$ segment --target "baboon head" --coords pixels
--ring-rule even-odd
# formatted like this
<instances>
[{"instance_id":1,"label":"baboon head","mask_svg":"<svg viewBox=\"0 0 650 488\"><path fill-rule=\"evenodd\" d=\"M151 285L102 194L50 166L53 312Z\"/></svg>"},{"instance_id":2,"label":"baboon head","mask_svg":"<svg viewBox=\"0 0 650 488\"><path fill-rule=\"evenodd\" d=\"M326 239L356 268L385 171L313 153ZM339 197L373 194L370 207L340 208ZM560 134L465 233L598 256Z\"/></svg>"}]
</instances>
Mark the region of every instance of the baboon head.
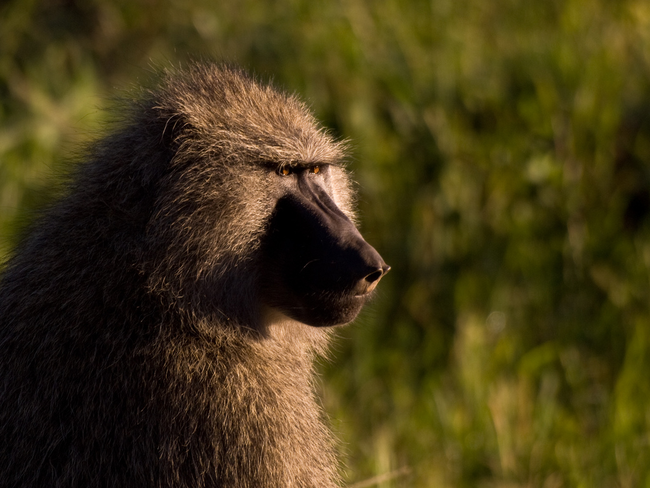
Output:
<instances>
[{"instance_id":1,"label":"baboon head","mask_svg":"<svg viewBox=\"0 0 650 488\"><path fill-rule=\"evenodd\" d=\"M196 67L183 77L169 77L167 84L155 97L150 108L164 125L164 132L171 150L170 174L163 179L164 187L148 232L154 242L163 242L165 257L157 263L153 277L162 276L157 287L172 286L178 273L177 296L186 301L194 295L202 303L216 304L219 313L230 318L249 316L237 321L249 324L256 322L251 316L256 308L278 312L283 316L313 326L330 326L347 323L354 319L381 278L389 269L379 254L364 240L355 226L352 205L353 195L345 167L345 147L320 128L306 107L294 97L257 83L237 70ZM193 264L188 259L188 255L197 259Z\"/></svg>"}]
</instances>

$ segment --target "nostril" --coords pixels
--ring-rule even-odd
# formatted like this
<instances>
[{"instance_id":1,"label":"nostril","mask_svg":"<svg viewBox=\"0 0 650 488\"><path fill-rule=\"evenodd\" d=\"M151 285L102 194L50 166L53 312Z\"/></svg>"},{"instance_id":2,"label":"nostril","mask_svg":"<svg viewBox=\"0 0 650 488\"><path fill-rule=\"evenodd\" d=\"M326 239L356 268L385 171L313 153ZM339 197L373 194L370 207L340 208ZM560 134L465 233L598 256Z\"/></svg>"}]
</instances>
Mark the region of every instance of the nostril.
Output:
<instances>
[{"instance_id":1,"label":"nostril","mask_svg":"<svg viewBox=\"0 0 650 488\"><path fill-rule=\"evenodd\" d=\"M381 266L381 269L377 269L377 270L369 274L364 278L367 283L371 284L378 281L392 268L389 266L385 264Z\"/></svg>"},{"instance_id":2,"label":"nostril","mask_svg":"<svg viewBox=\"0 0 650 488\"><path fill-rule=\"evenodd\" d=\"M368 275L364 278L366 282L371 283L372 283L379 280L383 275L383 270L378 270Z\"/></svg>"},{"instance_id":3,"label":"nostril","mask_svg":"<svg viewBox=\"0 0 650 488\"><path fill-rule=\"evenodd\" d=\"M366 295L373 291L376 286L381 278L390 270L390 266L382 265L380 269L377 269L367 275L362 279L358 282L355 288L355 295L358 296Z\"/></svg>"}]
</instances>

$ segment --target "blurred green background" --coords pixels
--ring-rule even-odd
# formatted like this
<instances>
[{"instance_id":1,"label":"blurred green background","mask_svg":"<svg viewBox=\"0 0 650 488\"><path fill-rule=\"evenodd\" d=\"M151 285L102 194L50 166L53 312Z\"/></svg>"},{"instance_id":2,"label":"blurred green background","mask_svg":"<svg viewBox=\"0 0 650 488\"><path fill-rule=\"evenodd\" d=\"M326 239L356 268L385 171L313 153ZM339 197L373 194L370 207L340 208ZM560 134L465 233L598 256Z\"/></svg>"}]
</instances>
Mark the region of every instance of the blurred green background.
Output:
<instances>
[{"instance_id":1,"label":"blurred green background","mask_svg":"<svg viewBox=\"0 0 650 488\"><path fill-rule=\"evenodd\" d=\"M127 96L133 86L151 79L152 69L201 57L234 62L308 101L318 116L339 137L352 139L355 154L351 164L360 188L359 208L364 234L394 268L379 288L378 298L353 326L341 330L330 361L322 364L323 401L340 439L347 481L355 487L650 487L650 3L646 0L550 0L541 2L460 0L12 0L0 6L0 255L4 261L34 212L56 193L54 183L87 142L101 135L113 97Z\"/></svg>"}]
</instances>

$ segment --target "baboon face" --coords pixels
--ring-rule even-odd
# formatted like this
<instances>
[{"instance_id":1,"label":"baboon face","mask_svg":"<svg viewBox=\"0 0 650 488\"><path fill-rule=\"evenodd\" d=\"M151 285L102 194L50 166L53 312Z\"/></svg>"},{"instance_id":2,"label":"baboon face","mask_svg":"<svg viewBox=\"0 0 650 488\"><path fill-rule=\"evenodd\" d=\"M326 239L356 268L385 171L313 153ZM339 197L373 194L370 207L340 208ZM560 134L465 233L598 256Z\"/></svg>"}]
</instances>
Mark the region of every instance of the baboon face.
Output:
<instances>
[{"instance_id":1,"label":"baboon face","mask_svg":"<svg viewBox=\"0 0 650 488\"><path fill-rule=\"evenodd\" d=\"M333 173L341 169L329 164L311 164L282 165L275 169L272 179L278 189L277 198L262 245L262 295L266 305L296 320L312 326L330 326L348 323L355 318L384 274L390 269L375 249L366 242L350 219L337 206L333 197Z\"/></svg>"}]
</instances>

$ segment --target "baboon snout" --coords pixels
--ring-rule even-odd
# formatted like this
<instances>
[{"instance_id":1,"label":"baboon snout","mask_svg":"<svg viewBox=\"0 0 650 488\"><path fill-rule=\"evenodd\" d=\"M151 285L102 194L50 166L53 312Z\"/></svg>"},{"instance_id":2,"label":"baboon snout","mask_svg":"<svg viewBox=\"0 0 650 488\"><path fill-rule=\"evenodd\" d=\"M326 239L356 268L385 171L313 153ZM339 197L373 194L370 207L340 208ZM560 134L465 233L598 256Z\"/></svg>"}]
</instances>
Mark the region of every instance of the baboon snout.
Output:
<instances>
[{"instance_id":1,"label":"baboon snout","mask_svg":"<svg viewBox=\"0 0 650 488\"><path fill-rule=\"evenodd\" d=\"M380 280L390 269L376 250L366 242L351 220L338 208L324 189L314 183L305 180L298 188L279 199L269 222L262 246L264 269L261 286L266 305L281 310L287 315L306 324L317 326L329 326L347 323L354 319Z\"/></svg>"}]
</instances>

